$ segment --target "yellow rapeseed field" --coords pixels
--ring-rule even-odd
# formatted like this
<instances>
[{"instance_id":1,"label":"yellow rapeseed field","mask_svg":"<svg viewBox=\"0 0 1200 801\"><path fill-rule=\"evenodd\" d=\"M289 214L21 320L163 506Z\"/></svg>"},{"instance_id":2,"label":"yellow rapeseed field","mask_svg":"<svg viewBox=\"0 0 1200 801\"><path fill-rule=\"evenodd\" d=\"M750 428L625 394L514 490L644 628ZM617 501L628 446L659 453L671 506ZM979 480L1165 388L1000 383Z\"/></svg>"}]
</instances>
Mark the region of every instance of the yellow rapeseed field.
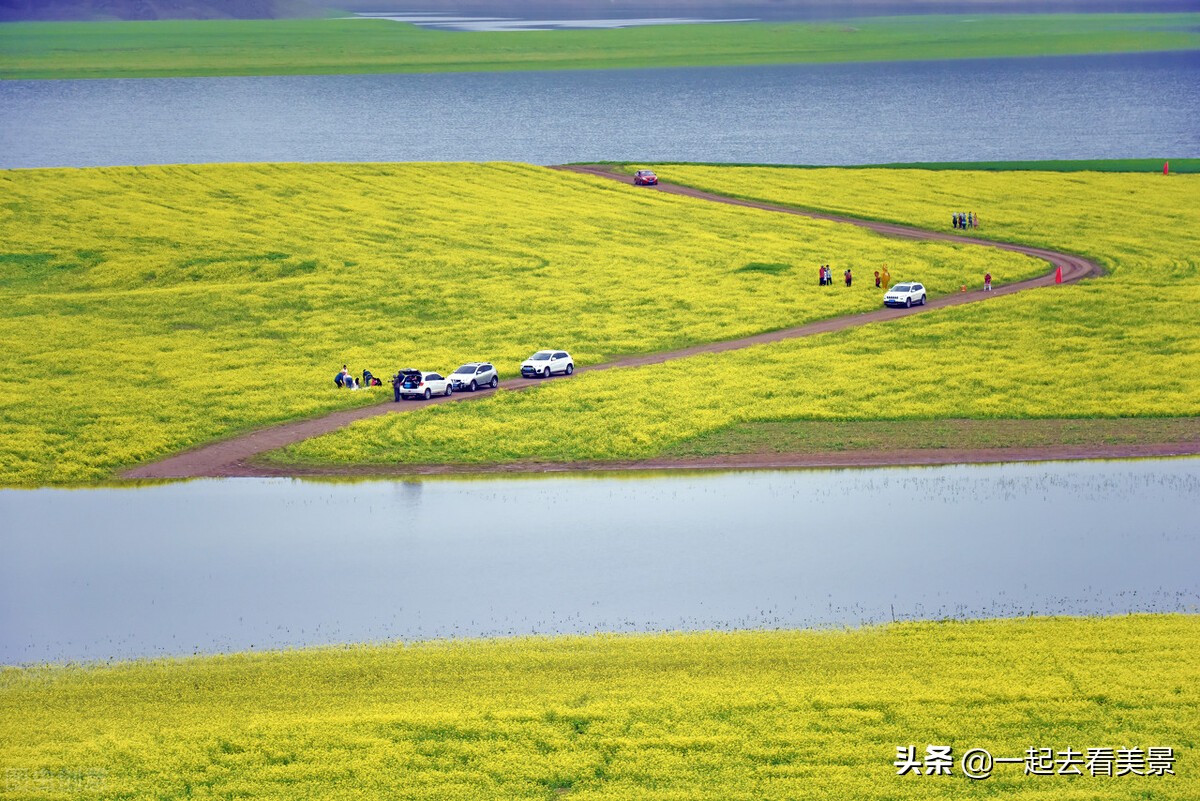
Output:
<instances>
[{"instance_id":1,"label":"yellow rapeseed field","mask_svg":"<svg viewBox=\"0 0 1200 801\"><path fill-rule=\"evenodd\" d=\"M0 670L0 793L11 799L118 798L366 799L675 799L679 801L784 799L1193 799L1200 796L1200 659L1200 616L1165 615L902 624L854 630L599 636L364 646L91 666L52 666ZM994 764L992 778L972 781L962 774L960 759L970 749L986 749L1001 760L1077 751L1080 775L1026 774L1024 762ZM1086 758L1090 748L1123 751L1139 773L1151 774L1150 749L1172 749L1165 775L1095 775ZM931 745L951 747L950 775L897 775L897 749L912 745L919 763Z\"/></svg>"},{"instance_id":2,"label":"yellow rapeseed field","mask_svg":"<svg viewBox=\"0 0 1200 801\"><path fill-rule=\"evenodd\" d=\"M663 166L659 175L714 191L750 193L756 198L950 230L952 212L978 212L983 226L978 233L1083 253L1105 263L1111 275L1079 285L1054 287L835 334L650 367L592 374L528 393L357 423L348 429L294 446L272 457L282 461L398 463L642 458L653 456L701 434L748 421L1185 416L1200 414L1200 177L1090 173L1007 173L877 169L829 170ZM924 278L924 273L892 269L895 278Z\"/></svg>"},{"instance_id":3,"label":"yellow rapeseed field","mask_svg":"<svg viewBox=\"0 0 1200 801\"><path fill-rule=\"evenodd\" d=\"M932 230L952 231L952 213L978 213L981 227L969 231L971 236L1018 242L1089 255L1123 280L1110 285L1117 290L1132 283L1182 283L1192 285L1200 281L1200 174L1176 175L1087 172L1070 173L1026 171L1000 172L966 170L731 168L684 165L659 167L664 179L708 190L781 204L843 213L850 216L905 223Z\"/></svg>"},{"instance_id":4,"label":"yellow rapeseed field","mask_svg":"<svg viewBox=\"0 0 1200 801\"><path fill-rule=\"evenodd\" d=\"M337 392L331 379L344 363L385 377L402 366L447 372L465 361L488 359L512 376L521 360L540 347L567 347L581 364L758 332L872 308L878 299L868 290L819 293L814 276L819 263L865 268L885 261L923 275L934 293L951 291L964 277L988 270L1007 281L1044 270L1035 260L982 249L891 241L858 229L684 199L523 164L370 164L366 165L223 165L0 171L0 335L6 379L0 388L0 485L80 484L109 477L117 469L265 424L378 400L384 392Z\"/></svg>"}]
</instances>

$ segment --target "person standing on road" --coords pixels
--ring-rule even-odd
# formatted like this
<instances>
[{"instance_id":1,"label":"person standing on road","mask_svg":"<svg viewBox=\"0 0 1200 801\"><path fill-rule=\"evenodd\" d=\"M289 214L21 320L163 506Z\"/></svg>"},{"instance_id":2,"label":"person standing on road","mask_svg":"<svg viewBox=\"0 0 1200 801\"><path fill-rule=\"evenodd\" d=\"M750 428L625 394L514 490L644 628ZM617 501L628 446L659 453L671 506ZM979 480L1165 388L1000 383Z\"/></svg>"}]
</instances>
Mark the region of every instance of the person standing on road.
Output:
<instances>
[{"instance_id":1,"label":"person standing on road","mask_svg":"<svg viewBox=\"0 0 1200 801\"><path fill-rule=\"evenodd\" d=\"M394 391L394 402L401 402L400 392L401 387L403 380L402 373L398 372L393 377L392 384Z\"/></svg>"},{"instance_id":2,"label":"person standing on road","mask_svg":"<svg viewBox=\"0 0 1200 801\"><path fill-rule=\"evenodd\" d=\"M991 285L992 277L989 271L988 273L985 273L984 280L984 291L990 292L992 289Z\"/></svg>"}]
</instances>

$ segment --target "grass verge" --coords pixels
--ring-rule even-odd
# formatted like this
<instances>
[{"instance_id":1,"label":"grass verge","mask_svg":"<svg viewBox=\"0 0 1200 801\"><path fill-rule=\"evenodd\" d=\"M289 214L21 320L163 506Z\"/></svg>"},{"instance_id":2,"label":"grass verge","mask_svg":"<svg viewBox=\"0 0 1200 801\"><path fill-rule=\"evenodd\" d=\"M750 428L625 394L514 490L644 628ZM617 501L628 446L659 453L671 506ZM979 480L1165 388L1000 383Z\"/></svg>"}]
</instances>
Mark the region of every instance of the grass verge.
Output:
<instances>
[{"instance_id":1,"label":"grass verge","mask_svg":"<svg viewBox=\"0 0 1200 801\"><path fill-rule=\"evenodd\" d=\"M1189 443L1200 443L1200 417L1177 418L1062 419L1011 420L999 419L980 420L958 419L886 421L825 421L803 420L750 422L740 423L687 440L665 450L662 455L668 457L695 457L734 454L810 454L850 451L882 451L941 449L961 450L1005 448L1033 448L1060 445L1084 446Z\"/></svg>"},{"instance_id":2,"label":"grass verge","mask_svg":"<svg viewBox=\"0 0 1200 801\"><path fill-rule=\"evenodd\" d=\"M1169 173L1190 174L1200 172L1200 158L1137 158L1130 159L1058 160L968 162L914 162L849 165L841 165L836 169L871 169L998 172L1096 172L1163 173L1164 163L1169 163ZM695 167L793 169L801 170L832 169L826 165L805 165L715 162L658 162L665 175L671 173L674 167L690 168ZM631 172L642 165L630 165L625 162L600 161L592 163L614 166Z\"/></svg>"}]
</instances>

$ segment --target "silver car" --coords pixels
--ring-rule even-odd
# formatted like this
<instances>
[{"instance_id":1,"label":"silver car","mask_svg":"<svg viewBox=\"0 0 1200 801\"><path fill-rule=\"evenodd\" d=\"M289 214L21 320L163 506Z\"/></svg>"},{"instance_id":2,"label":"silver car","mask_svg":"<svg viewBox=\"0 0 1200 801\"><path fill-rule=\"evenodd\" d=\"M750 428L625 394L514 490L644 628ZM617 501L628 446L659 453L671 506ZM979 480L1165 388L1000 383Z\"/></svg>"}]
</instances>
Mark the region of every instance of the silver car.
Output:
<instances>
[{"instance_id":1,"label":"silver car","mask_svg":"<svg viewBox=\"0 0 1200 801\"><path fill-rule=\"evenodd\" d=\"M468 390L473 392L479 389L487 387L494 388L498 386L498 375L493 365L489 363L466 363L453 372L449 378L454 391L461 391Z\"/></svg>"}]
</instances>

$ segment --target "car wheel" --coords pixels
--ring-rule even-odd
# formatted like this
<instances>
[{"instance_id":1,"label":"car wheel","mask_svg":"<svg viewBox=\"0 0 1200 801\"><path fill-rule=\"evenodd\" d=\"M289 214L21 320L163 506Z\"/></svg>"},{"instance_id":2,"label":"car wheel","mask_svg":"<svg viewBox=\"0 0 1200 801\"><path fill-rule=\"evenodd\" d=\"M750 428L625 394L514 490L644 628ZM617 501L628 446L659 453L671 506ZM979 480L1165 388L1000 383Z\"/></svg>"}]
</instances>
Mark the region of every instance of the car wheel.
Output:
<instances>
[{"instance_id":1,"label":"car wheel","mask_svg":"<svg viewBox=\"0 0 1200 801\"><path fill-rule=\"evenodd\" d=\"M543 378L549 378L551 375L551 371L549 367L547 367L544 371L542 375Z\"/></svg>"},{"instance_id":2,"label":"car wheel","mask_svg":"<svg viewBox=\"0 0 1200 801\"><path fill-rule=\"evenodd\" d=\"M427 388L424 392L424 399L428 401L431 397L431 390Z\"/></svg>"},{"instance_id":3,"label":"car wheel","mask_svg":"<svg viewBox=\"0 0 1200 801\"><path fill-rule=\"evenodd\" d=\"M444 395L448 397L452 395L453 391L453 389L451 385L447 384Z\"/></svg>"},{"instance_id":4,"label":"car wheel","mask_svg":"<svg viewBox=\"0 0 1200 801\"><path fill-rule=\"evenodd\" d=\"M477 384L475 380L472 380L469 387L470 391L473 392L477 391Z\"/></svg>"},{"instance_id":5,"label":"car wheel","mask_svg":"<svg viewBox=\"0 0 1200 801\"><path fill-rule=\"evenodd\" d=\"M926 303L926 297L924 294L921 299L920 305L924 306Z\"/></svg>"},{"instance_id":6,"label":"car wheel","mask_svg":"<svg viewBox=\"0 0 1200 801\"><path fill-rule=\"evenodd\" d=\"M573 373L574 367L573 369L573 364L568 364L566 370L566 375L570 375Z\"/></svg>"},{"instance_id":7,"label":"car wheel","mask_svg":"<svg viewBox=\"0 0 1200 801\"><path fill-rule=\"evenodd\" d=\"M498 385L498 378L497 376L493 376L490 383L491 388L495 389Z\"/></svg>"},{"instance_id":8,"label":"car wheel","mask_svg":"<svg viewBox=\"0 0 1200 801\"><path fill-rule=\"evenodd\" d=\"M905 302L906 308L911 308L912 305L912 301L911 297L907 297Z\"/></svg>"}]
</instances>

